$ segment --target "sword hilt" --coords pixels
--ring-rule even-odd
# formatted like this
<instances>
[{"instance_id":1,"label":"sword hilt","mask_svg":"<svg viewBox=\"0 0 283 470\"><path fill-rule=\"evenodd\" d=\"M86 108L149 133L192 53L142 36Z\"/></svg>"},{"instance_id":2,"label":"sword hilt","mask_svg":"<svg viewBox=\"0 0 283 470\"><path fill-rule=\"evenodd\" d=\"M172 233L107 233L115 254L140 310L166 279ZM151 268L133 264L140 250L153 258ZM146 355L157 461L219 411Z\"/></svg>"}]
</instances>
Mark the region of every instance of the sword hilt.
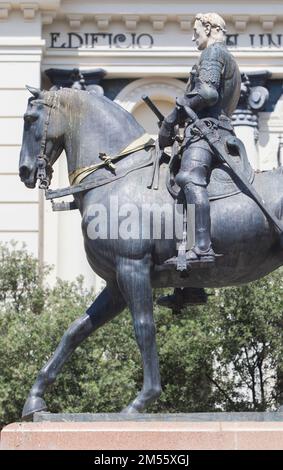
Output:
<instances>
[{"instance_id":1,"label":"sword hilt","mask_svg":"<svg viewBox=\"0 0 283 470\"><path fill-rule=\"evenodd\" d=\"M142 98L143 100L153 112L157 117L159 121L159 122L161 126L162 121L164 120L164 116L157 107L147 95L143 95Z\"/></svg>"}]
</instances>

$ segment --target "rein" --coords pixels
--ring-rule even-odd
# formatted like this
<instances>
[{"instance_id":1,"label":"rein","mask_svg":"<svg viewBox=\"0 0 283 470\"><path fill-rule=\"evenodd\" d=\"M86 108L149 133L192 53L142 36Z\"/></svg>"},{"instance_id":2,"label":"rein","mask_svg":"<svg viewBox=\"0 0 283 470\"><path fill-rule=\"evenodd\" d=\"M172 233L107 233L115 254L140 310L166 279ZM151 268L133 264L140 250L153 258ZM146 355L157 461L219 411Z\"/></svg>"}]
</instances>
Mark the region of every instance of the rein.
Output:
<instances>
[{"instance_id":1,"label":"rein","mask_svg":"<svg viewBox=\"0 0 283 470\"><path fill-rule=\"evenodd\" d=\"M75 194L101 186L121 178L133 171L147 166L153 163L152 155L150 153L149 158L138 164L113 177L99 178L89 182L82 182L82 180L100 168L107 168L111 170L112 174L117 169L113 163L131 154L144 149L147 150L154 148L155 144L154 140L146 133L132 142L118 154L114 156L109 156L104 153L100 153L99 158L103 161L83 168L78 168L69 174L70 186L54 190L48 189L50 184L53 171L52 167L49 162L46 154L46 150L48 127L50 122L51 112L55 107L57 94L55 94L50 103L43 101L41 102L49 108L45 119L42 138L40 148L40 152L36 159L37 169L37 180L39 180L39 188L45 189L45 198L53 203L53 210L65 210L77 207L67 207L65 203L57 204L58 209L52 200L58 198L69 195Z\"/></svg>"},{"instance_id":2,"label":"rein","mask_svg":"<svg viewBox=\"0 0 283 470\"><path fill-rule=\"evenodd\" d=\"M39 188L47 190L50 184L53 171L52 167L50 164L46 155L46 148L48 127L50 121L51 111L55 106L55 97L50 104L45 102L44 101L44 105L49 107L44 125L43 134L40 147L40 152L36 159L37 171L37 180L39 180ZM54 96L56 97L56 91Z\"/></svg>"},{"instance_id":3,"label":"rein","mask_svg":"<svg viewBox=\"0 0 283 470\"><path fill-rule=\"evenodd\" d=\"M45 193L46 200L50 200L61 197L79 193L88 190L110 183L116 180L120 179L133 171L143 168L147 166L152 165L153 161L153 157L151 152L148 158L141 162L141 163L127 169L123 172L111 178L107 177L103 178L98 178L92 181L86 182L81 182L72 186L67 187L54 190L46 190ZM120 154L113 157L107 157L106 161L104 161L90 167L87 167L88 173L84 175L84 178L95 171L99 168L104 167L109 167L109 164L113 165L112 162L118 160L127 156L139 150L145 149L146 150L155 148L155 144L153 139L150 139L144 144L137 147L133 148L125 153L125 151Z\"/></svg>"},{"instance_id":4,"label":"rein","mask_svg":"<svg viewBox=\"0 0 283 470\"><path fill-rule=\"evenodd\" d=\"M98 168L106 167L110 169L115 172L116 168L113 162L140 150L146 149L146 148L155 146L154 140L146 133L134 141L130 144L118 154L114 156L109 156L104 153L99 153L99 158L104 161L83 168L79 168L75 170L69 174L69 178L71 186L81 182L85 177L95 172Z\"/></svg>"}]
</instances>

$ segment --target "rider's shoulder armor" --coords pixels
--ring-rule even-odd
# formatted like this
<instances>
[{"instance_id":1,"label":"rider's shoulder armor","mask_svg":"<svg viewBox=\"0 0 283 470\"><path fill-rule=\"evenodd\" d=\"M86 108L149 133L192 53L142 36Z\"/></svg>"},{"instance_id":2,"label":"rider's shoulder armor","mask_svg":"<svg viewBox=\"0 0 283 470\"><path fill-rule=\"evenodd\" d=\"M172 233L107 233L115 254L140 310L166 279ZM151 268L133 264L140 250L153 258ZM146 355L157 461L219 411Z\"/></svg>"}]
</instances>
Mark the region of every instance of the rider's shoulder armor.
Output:
<instances>
[{"instance_id":1,"label":"rider's shoulder armor","mask_svg":"<svg viewBox=\"0 0 283 470\"><path fill-rule=\"evenodd\" d=\"M214 43L202 51L198 64L193 68L193 75L190 86L188 86L186 93L187 97L192 97L198 94L203 100L208 108L219 104L223 105L223 110L229 114L234 110L239 98L240 88L240 75L238 67L234 58L223 43Z\"/></svg>"}]
</instances>

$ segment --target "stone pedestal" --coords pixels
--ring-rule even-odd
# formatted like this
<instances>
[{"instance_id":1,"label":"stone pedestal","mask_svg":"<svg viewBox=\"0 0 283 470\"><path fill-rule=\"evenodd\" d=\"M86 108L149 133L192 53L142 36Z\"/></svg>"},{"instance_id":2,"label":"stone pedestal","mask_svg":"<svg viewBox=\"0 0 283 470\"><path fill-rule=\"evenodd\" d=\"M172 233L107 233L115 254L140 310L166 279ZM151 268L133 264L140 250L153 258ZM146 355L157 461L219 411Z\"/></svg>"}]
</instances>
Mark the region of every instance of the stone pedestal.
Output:
<instances>
[{"instance_id":1,"label":"stone pedestal","mask_svg":"<svg viewBox=\"0 0 283 470\"><path fill-rule=\"evenodd\" d=\"M8 450L119 450L219 450L247 449L262 450L283 450L283 413L207 413L185 414L124 416L117 414L94 415L90 414L62 415L54 415L47 413L40 413L32 423L14 423L7 426L1 432L1 450Z\"/></svg>"}]
</instances>

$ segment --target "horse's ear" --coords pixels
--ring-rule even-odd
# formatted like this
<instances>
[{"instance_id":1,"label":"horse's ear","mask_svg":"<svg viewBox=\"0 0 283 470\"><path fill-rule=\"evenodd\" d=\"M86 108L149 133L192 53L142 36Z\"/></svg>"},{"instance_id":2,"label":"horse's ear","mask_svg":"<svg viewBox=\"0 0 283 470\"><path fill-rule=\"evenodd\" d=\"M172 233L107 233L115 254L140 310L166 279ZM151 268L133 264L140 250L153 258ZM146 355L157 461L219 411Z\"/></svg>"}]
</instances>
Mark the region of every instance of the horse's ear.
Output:
<instances>
[{"instance_id":1,"label":"horse's ear","mask_svg":"<svg viewBox=\"0 0 283 470\"><path fill-rule=\"evenodd\" d=\"M29 91L36 99L40 97L42 92L41 91L40 89L36 88L26 85L26 87Z\"/></svg>"}]
</instances>

